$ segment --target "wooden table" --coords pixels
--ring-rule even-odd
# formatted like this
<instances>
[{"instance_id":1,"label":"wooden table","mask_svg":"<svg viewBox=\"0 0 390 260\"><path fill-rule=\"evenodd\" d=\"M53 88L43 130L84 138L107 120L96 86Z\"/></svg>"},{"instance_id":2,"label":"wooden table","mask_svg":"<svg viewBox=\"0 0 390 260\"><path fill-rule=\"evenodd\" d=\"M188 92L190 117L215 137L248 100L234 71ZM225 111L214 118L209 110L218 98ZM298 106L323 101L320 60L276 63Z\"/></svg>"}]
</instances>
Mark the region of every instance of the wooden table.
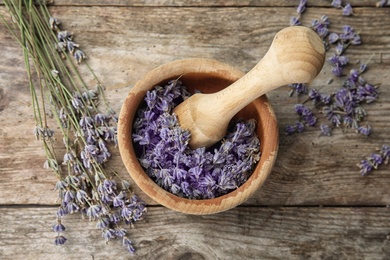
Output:
<instances>
[{"instance_id":1,"label":"wooden table","mask_svg":"<svg viewBox=\"0 0 390 260\"><path fill-rule=\"evenodd\" d=\"M287 85L268 94L279 122L280 132L280 148L276 165L265 184L254 196L241 206L223 213L205 216L184 215L167 209L155 203L134 185L135 192L145 200L149 206L146 219L137 223L129 233L137 250L134 259L390 259L390 165L384 165L368 176L361 176L356 164L384 144L390 144L390 8L374 8L376 0L350 1L354 7L354 17L343 17L340 10L330 7L330 1L311 1L301 20L306 25L324 14L330 17L332 31L341 31L344 24L352 25L361 35L363 44L346 50L351 63L368 60L372 56L365 78L371 83L381 83L379 102L364 106L368 113L367 121L373 128L373 133L368 137L357 134L351 129L335 129L331 137L321 136L318 127L309 129L303 133L290 136L284 134L285 127L298 119L292 108L306 97L297 95L290 96ZM275 33L288 25L290 17L296 15L295 10L298 1L253 1L223 0L201 1L194 0L152 1L112 1L58 0L49 8L53 15L61 20L64 28L73 32L76 40L88 55L89 63L107 89L106 94L112 107L119 113L121 104L131 87L143 74L157 66L177 59L199 57L216 59L246 71L253 67L265 53ZM65 218L67 244L59 247L53 243L56 234L50 229L56 220L57 194L53 191L55 178L51 171L42 168L45 158L41 143L36 141L33 135L34 123L26 73L20 48L2 23L0 23L0 238L0 259L130 259L118 240L106 245L94 223L82 218L77 214ZM342 80L332 77L330 65L326 64L320 75L311 85L329 94L340 87ZM131 182L121 161L118 150L114 149L110 165ZM6 8L1 4L0 13L5 14ZM86 69L81 64L80 69L87 76ZM87 83L93 83L92 78L87 78Z\"/></svg>"}]
</instances>

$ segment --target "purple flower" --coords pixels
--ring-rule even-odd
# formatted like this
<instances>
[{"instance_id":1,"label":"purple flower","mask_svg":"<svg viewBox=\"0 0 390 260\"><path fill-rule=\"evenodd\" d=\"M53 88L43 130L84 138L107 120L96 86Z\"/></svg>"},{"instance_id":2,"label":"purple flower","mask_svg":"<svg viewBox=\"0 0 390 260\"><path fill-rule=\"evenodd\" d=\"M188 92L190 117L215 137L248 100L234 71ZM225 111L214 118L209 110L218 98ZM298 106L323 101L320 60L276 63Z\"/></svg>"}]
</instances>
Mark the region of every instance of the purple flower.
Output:
<instances>
[{"instance_id":1,"label":"purple flower","mask_svg":"<svg viewBox=\"0 0 390 260\"><path fill-rule=\"evenodd\" d=\"M380 151L382 155L384 163L387 164L390 158L390 146L385 144L384 144L381 149Z\"/></svg>"},{"instance_id":2,"label":"purple flower","mask_svg":"<svg viewBox=\"0 0 390 260\"><path fill-rule=\"evenodd\" d=\"M97 222L96 225L97 228L101 229L108 228L108 227L110 223L110 221L108 217L100 217Z\"/></svg>"},{"instance_id":3,"label":"purple flower","mask_svg":"<svg viewBox=\"0 0 390 260\"><path fill-rule=\"evenodd\" d=\"M296 11L298 14L301 14L305 11L307 0L300 0L299 4Z\"/></svg>"},{"instance_id":4,"label":"purple flower","mask_svg":"<svg viewBox=\"0 0 390 260\"><path fill-rule=\"evenodd\" d=\"M367 125L368 126L360 126L358 129L358 133L362 134L366 136L370 135L372 132L371 126Z\"/></svg>"},{"instance_id":5,"label":"purple flower","mask_svg":"<svg viewBox=\"0 0 390 260\"><path fill-rule=\"evenodd\" d=\"M72 201L72 202L66 204L66 211L71 214L75 212L78 212L80 208L76 203Z\"/></svg>"},{"instance_id":6,"label":"purple flower","mask_svg":"<svg viewBox=\"0 0 390 260\"><path fill-rule=\"evenodd\" d=\"M290 20L290 26L297 26L301 25L301 23L298 17L291 17Z\"/></svg>"},{"instance_id":7,"label":"purple flower","mask_svg":"<svg viewBox=\"0 0 390 260\"><path fill-rule=\"evenodd\" d=\"M57 211L57 215L58 217L62 217L68 214L68 213L64 207L60 206Z\"/></svg>"},{"instance_id":8,"label":"purple flower","mask_svg":"<svg viewBox=\"0 0 390 260\"><path fill-rule=\"evenodd\" d=\"M78 64L79 64L83 61L82 60L86 59L86 55L81 50L77 49L74 53L74 55L73 55Z\"/></svg>"},{"instance_id":9,"label":"purple flower","mask_svg":"<svg viewBox=\"0 0 390 260\"><path fill-rule=\"evenodd\" d=\"M107 119L107 117L103 114L99 113L95 115L94 120L98 125L104 125Z\"/></svg>"},{"instance_id":10,"label":"purple flower","mask_svg":"<svg viewBox=\"0 0 390 260\"><path fill-rule=\"evenodd\" d=\"M342 5L342 1L340 0L332 0L331 5L336 8L341 8L342 7L341 3Z\"/></svg>"},{"instance_id":11,"label":"purple flower","mask_svg":"<svg viewBox=\"0 0 390 260\"><path fill-rule=\"evenodd\" d=\"M87 216L91 219L89 220L94 219L100 216L102 212L102 207L99 205L95 205L97 204L93 205L92 205L88 208L86 213L87 215Z\"/></svg>"},{"instance_id":12,"label":"purple flower","mask_svg":"<svg viewBox=\"0 0 390 260\"><path fill-rule=\"evenodd\" d=\"M67 240L64 236L60 235L56 237L55 240L55 245L63 245Z\"/></svg>"},{"instance_id":13,"label":"purple flower","mask_svg":"<svg viewBox=\"0 0 390 260\"><path fill-rule=\"evenodd\" d=\"M309 108L306 107L302 104L297 104L295 107L296 113L301 116L302 119L310 126L314 126L317 120L317 119Z\"/></svg>"},{"instance_id":14,"label":"purple flower","mask_svg":"<svg viewBox=\"0 0 390 260\"><path fill-rule=\"evenodd\" d=\"M82 189L78 189L76 193L76 197L78 201L82 204L83 204L87 201L86 200L88 197L87 193L83 190Z\"/></svg>"},{"instance_id":15,"label":"purple flower","mask_svg":"<svg viewBox=\"0 0 390 260\"><path fill-rule=\"evenodd\" d=\"M65 227L59 220L57 223L53 225L53 231L58 232L64 232L66 228Z\"/></svg>"},{"instance_id":16,"label":"purple flower","mask_svg":"<svg viewBox=\"0 0 390 260\"><path fill-rule=\"evenodd\" d=\"M114 229L110 228L107 228L102 231L102 236L106 241L107 242L112 239L116 238L116 233Z\"/></svg>"},{"instance_id":17,"label":"purple flower","mask_svg":"<svg viewBox=\"0 0 390 260\"><path fill-rule=\"evenodd\" d=\"M115 224L119 223L121 219L120 218L120 217L117 213L113 212L115 213L111 213L109 216L109 221L114 224Z\"/></svg>"},{"instance_id":18,"label":"purple flower","mask_svg":"<svg viewBox=\"0 0 390 260\"><path fill-rule=\"evenodd\" d=\"M290 135L296 132L296 130L295 126L287 125L286 128L285 133L286 131L286 135Z\"/></svg>"},{"instance_id":19,"label":"purple flower","mask_svg":"<svg viewBox=\"0 0 390 260\"><path fill-rule=\"evenodd\" d=\"M81 98L75 97L71 100L71 102L72 106L77 110L75 111L79 110L84 107L84 106L81 100L79 99Z\"/></svg>"},{"instance_id":20,"label":"purple flower","mask_svg":"<svg viewBox=\"0 0 390 260\"><path fill-rule=\"evenodd\" d=\"M303 123L299 122L297 122L295 126L296 131L299 133L303 132L305 128L305 125Z\"/></svg>"},{"instance_id":21,"label":"purple flower","mask_svg":"<svg viewBox=\"0 0 390 260\"><path fill-rule=\"evenodd\" d=\"M69 190L69 189L65 191L64 197L63 201L66 203L70 203L74 199L75 195L73 190Z\"/></svg>"},{"instance_id":22,"label":"purple flower","mask_svg":"<svg viewBox=\"0 0 390 260\"><path fill-rule=\"evenodd\" d=\"M336 76L337 77L342 77L342 67L340 67L336 66L338 67L333 67L332 70L332 74Z\"/></svg>"},{"instance_id":23,"label":"purple flower","mask_svg":"<svg viewBox=\"0 0 390 260\"><path fill-rule=\"evenodd\" d=\"M330 44L336 43L339 39L339 35L336 33L333 32L329 34L328 37L329 43L332 43Z\"/></svg>"},{"instance_id":24,"label":"purple flower","mask_svg":"<svg viewBox=\"0 0 390 260\"><path fill-rule=\"evenodd\" d=\"M382 155L374 153L372 155L371 153L370 161L371 159L374 168L377 169L378 166L383 163L383 160Z\"/></svg>"},{"instance_id":25,"label":"purple flower","mask_svg":"<svg viewBox=\"0 0 390 260\"><path fill-rule=\"evenodd\" d=\"M331 136L331 129L328 124L321 124L320 129L322 134L327 136Z\"/></svg>"},{"instance_id":26,"label":"purple flower","mask_svg":"<svg viewBox=\"0 0 390 260\"><path fill-rule=\"evenodd\" d=\"M358 165L361 170L360 171L361 175L365 176L366 175L372 171L373 170L373 166L371 162L372 161L370 161L366 159L365 159L361 161L359 165Z\"/></svg>"},{"instance_id":27,"label":"purple flower","mask_svg":"<svg viewBox=\"0 0 390 260\"><path fill-rule=\"evenodd\" d=\"M345 16L349 16L353 15L353 10L351 5L349 4L351 3L347 3L343 8L342 13Z\"/></svg>"},{"instance_id":28,"label":"purple flower","mask_svg":"<svg viewBox=\"0 0 390 260\"><path fill-rule=\"evenodd\" d=\"M293 89L292 90L290 96L296 91L299 94L306 94L308 91L307 85L303 83L295 83L293 84L289 84L288 86Z\"/></svg>"},{"instance_id":29,"label":"purple flower","mask_svg":"<svg viewBox=\"0 0 390 260\"><path fill-rule=\"evenodd\" d=\"M131 241L125 236L123 238L123 242L122 242L124 247L131 253L134 253L135 252L135 248L133 246Z\"/></svg>"},{"instance_id":30,"label":"purple flower","mask_svg":"<svg viewBox=\"0 0 390 260\"><path fill-rule=\"evenodd\" d=\"M118 195L114 197L113 202L113 206L116 207L120 207L125 205L124 198L125 200L125 194L122 190Z\"/></svg>"}]
</instances>

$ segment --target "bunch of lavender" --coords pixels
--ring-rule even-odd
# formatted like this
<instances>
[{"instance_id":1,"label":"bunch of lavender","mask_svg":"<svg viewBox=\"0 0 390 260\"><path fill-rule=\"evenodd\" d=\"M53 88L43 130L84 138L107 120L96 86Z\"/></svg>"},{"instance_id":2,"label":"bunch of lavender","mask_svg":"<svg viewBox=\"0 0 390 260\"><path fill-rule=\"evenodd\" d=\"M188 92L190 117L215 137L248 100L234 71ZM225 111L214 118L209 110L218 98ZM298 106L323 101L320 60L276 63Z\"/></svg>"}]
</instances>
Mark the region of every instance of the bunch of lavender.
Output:
<instances>
[{"instance_id":1,"label":"bunch of lavender","mask_svg":"<svg viewBox=\"0 0 390 260\"><path fill-rule=\"evenodd\" d=\"M77 44L73 42L71 33L61 30L59 21L51 16L45 2L39 2L28 0L21 1L3 1L17 26L12 26L2 17L3 21L20 44L22 48L29 81L36 126L34 131L36 138L41 140L46 153L47 159L44 166L53 170L58 179L55 188L58 192L60 205L56 215L57 220L52 229L57 233L54 244L61 245L65 243L66 239L64 235L65 227L62 222L64 215L79 212L97 222L96 227L101 229L103 238L107 241L117 238L122 238L123 244L129 252L134 252L134 248L123 226L141 220L146 210L145 205L131 190L129 182L120 179L115 172L106 170L105 163L111 156L108 147L109 142L116 145L116 124L117 120L114 111L110 109L104 99L100 82L87 64L85 63L97 82L97 88L89 89L78 72L74 61L81 63L86 57ZM54 131L49 128L46 116L46 108L49 107L60 130L66 151L61 162L58 158L54 144ZM34 85L32 71L33 67L40 80L38 86ZM106 107L99 109L99 98L103 100ZM32 59L33 66L29 65ZM36 93L39 88L40 94Z\"/></svg>"},{"instance_id":2,"label":"bunch of lavender","mask_svg":"<svg viewBox=\"0 0 390 260\"><path fill-rule=\"evenodd\" d=\"M360 169L361 174L364 176L368 174L373 170L378 168L379 165L384 164L388 164L390 157L390 146L385 144L384 144L380 150L379 149L379 153L373 153L368 157L367 158L362 160L358 165Z\"/></svg>"},{"instance_id":3,"label":"bunch of lavender","mask_svg":"<svg viewBox=\"0 0 390 260\"><path fill-rule=\"evenodd\" d=\"M225 137L221 143L209 149L201 148L194 150L189 148L190 133L180 127L176 115L171 113L173 108L190 95L180 81L173 80L163 87L157 86L152 90L147 92L145 99L146 107L140 109L139 114L135 121L133 139L136 144L136 150L141 152L138 156L141 164L149 176L160 186L166 190L178 196L193 199L206 199L218 197L237 188L245 182L250 175L254 166L260 157L260 142L255 133L255 123L253 119L246 122L239 121Z\"/></svg>"}]
</instances>

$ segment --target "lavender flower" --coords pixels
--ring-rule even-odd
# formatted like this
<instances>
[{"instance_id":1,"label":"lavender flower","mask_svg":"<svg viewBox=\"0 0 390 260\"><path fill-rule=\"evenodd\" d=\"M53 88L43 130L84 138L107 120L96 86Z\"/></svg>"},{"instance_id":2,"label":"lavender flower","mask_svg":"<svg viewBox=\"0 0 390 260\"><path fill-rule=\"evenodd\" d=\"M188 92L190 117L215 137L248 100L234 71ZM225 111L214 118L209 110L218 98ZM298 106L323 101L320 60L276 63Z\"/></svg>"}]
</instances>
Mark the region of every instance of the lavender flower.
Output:
<instances>
[{"instance_id":1,"label":"lavender flower","mask_svg":"<svg viewBox=\"0 0 390 260\"><path fill-rule=\"evenodd\" d=\"M331 5L336 8L342 8L342 1L340 0L332 0Z\"/></svg>"},{"instance_id":2,"label":"lavender flower","mask_svg":"<svg viewBox=\"0 0 390 260\"><path fill-rule=\"evenodd\" d=\"M64 232L66 228L65 227L59 220L54 226L53 224L53 231L58 232Z\"/></svg>"},{"instance_id":3,"label":"lavender flower","mask_svg":"<svg viewBox=\"0 0 390 260\"><path fill-rule=\"evenodd\" d=\"M361 175L364 176L366 175L373 170L373 165L370 160L366 159L365 159L361 161L359 165L358 165L361 170L360 171Z\"/></svg>"},{"instance_id":4,"label":"lavender flower","mask_svg":"<svg viewBox=\"0 0 390 260\"><path fill-rule=\"evenodd\" d=\"M299 4L296 11L298 14L301 14L305 11L306 7L307 0L300 0Z\"/></svg>"},{"instance_id":5,"label":"lavender flower","mask_svg":"<svg viewBox=\"0 0 390 260\"><path fill-rule=\"evenodd\" d=\"M134 247L133 246L131 241L125 236L123 238L123 245L130 253L134 253L135 251Z\"/></svg>"},{"instance_id":6,"label":"lavender flower","mask_svg":"<svg viewBox=\"0 0 390 260\"><path fill-rule=\"evenodd\" d=\"M345 16L349 16L353 15L353 10L351 5L349 4L351 3L347 3L343 8L342 13Z\"/></svg>"},{"instance_id":7,"label":"lavender flower","mask_svg":"<svg viewBox=\"0 0 390 260\"><path fill-rule=\"evenodd\" d=\"M293 84L289 84L288 86L292 89L290 93L290 96L292 96L294 92L297 92L299 94L306 94L308 92L308 88L306 84L302 83L295 83Z\"/></svg>"},{"instance_id":8,"label":"lavender flower","mask_svg":"<svg viewBox=\"0 0 390 260\"><path fill-rule=\"evenodd\" d=\"M56 237L55 241L55 245L63 245L67 240L64 236L60 235Z\"/></svg>"},{"instance_id":9,"label":"lavender flower","mask_svg":"<svg viewBox=\"0 0 390 260\"><path fill-rule=\"evenodd\" d=\"M135 119L133 140L140 151L144 151L138 159L149 176L159 185L168 191L178 196L193 199L204 199L217 197L235 189L245 182L255 164L259 159L259 141L255 134L255 123L251 121L245 122L239 121L226 136L223 142L208 151L201 149L191 150L188 146L190 138L190 133L180 128L175 114L170 114L174 106L190 95L180 81L172 80L165 87L157 86L145 95L146 107L141 109L139 117ZM124 206L119 201L115 204L121 209L121 216L129 221L142 215L142 207L135 210ZM226 169L225 165L230 165ZM220 178L221 173L224 177Z\"/></svg>"},{"instance_id":10,"label":"lavender flower","mask_svg":"<svg viewBox=\"0 0 390 260\"><path fill-rule=\"evenodd\" d=\"M384 163L387 164L390 158L390 146L385 144L384 144L381 149L380 152L382 154L383 160Z\"/></svg>"},{"instance_id":11,"label":"lavender flower","mask_svg":"<svg viewBox=\"0 0 390 260\"><path fill-rule=\"evenodd\" d=\"M77 49L78 50L74 51L74 55L73 55L79 65L82 61L82 60L86 59L86 55L81 50Z\"/></svg>"},{"instance_id":12,"label":"lavender flower","mask_svg":"<svg viewBox=\"0 0 390 260\"><path fill-rule=\"evenodd\" d=\"M372 132L371 126L367 125L368 126L360 126L357 131L359 131L357 132L366 136L369 136Z\"/></svg>"},{"instance_id":13,"label":"lavender flower","mask_svg":"<svg viewBox=\"0 0 390 260\"><path fill-rule=\"evenodd\" d=\"M364 176L369 174L372 170L377 169L382 164L387 164L389 159L390 153L390 146L385 144L384 144L380 150L379 148L379 153L373 153L368 157L362 160L361 161L358 165L360 169L360 173Z\"/></svg>"},{"instance_id":14,"label":"lavender flower","mask_svg":"<svg viewBox=\"0 0 390 260\"><path fill-rule=\"evenodd\" d=\"M329 125L327 124L321 124L320 129L321 129L321 133L326 136L331 136L331 129Z\"/></svg>"},{"instance_id":15,"label":"lavender flower","mask_svg":"<svg viewBox=\"0 0 390 260\"><path fill-rule=\"evenodd\" d=\"M291 17L290 20L290 26L297 26L301 25L301 23L298 17Z\"/></svg>"}]
</instances>

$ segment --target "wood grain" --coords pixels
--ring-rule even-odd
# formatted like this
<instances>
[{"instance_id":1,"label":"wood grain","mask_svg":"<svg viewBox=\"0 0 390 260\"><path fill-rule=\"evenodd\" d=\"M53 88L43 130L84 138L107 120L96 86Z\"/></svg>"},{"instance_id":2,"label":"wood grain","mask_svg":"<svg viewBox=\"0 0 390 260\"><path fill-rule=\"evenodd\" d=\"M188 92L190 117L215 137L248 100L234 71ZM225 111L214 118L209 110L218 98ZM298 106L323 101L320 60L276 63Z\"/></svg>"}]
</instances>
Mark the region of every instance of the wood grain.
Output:
<instances>
[{"instance_id":1,"label":"wood grain","mask_svg":"<svg viewBox=\"0 0 390 260\"><path fill-rule=\"evenodd\" d=\"M0 218L2 226L0 232L0 259L9 259L145 259L314 259L387 259L390 254L390 208L298 208L294 207L268 208L239 207L227 212L206 216L193 216L175 213L169 210L159 207L150 208L146 219L135 224L135 228L130 230L129 235L137 249L136 255L130 257L119 241L111 241L106 245L99 231L95 227L95 223L87 220L81 220L77 215L64 218L64 224L67 228L65 235L68 240L64 246L55 246L53 242L56 235L50 228L55 221L53 213L55 208L28 208L0 207Z\"/></svg>"},{"instance_id":2,"label":"wood grain","mask_svg":"<svg viewBox=\"0 0 390 260\"><path fill-rule=\"evenodd\" d=\"M67 244L61 247L54 246L53 241L56 235L50 228L55 222L56 194L53 190L55 179L51 172L43 169L44 153L40 143L32 135L34 123L28 86L21 50L4 25L0 22L0 163L0 259L242 259L389 259L390 253L390 206L390 165L384 165L367 177L360 176L356 163L385 143L390 144L390 8L374 8L376 0L351 0L355 15L351 17L341 17L341 11L330 7L330 0L309 1L309 6L302 18L303 24L310 25L311 19L318 19L324 14L330 17L330 29L341 33L344 23L353 26L362 36L363 45L350 47L346 53L352 62L371 60L365 78L370 82L381 84L379 102L365 106L368 116L367 121L375 130L370 137L359 136L351 130L334 129L332 137L321 136L317 128L311 128L301 135L286 136L282 133L287 125L296 122L293 105L304 100L305 96L288 97L289 87L284 87L268 94L279 122L280 134L280 146L277 161L270 176L260 190L243 205L223 213L205 216L193 216L176 213L161 206L151 200L133 184L133 188L150 206L145 220L136 224L129 234L138 250L136 255L130 257L124 250L120 241L113 241L106 245L95 225L77 215L65 217ZM290 16L296 16L295 7L299 1L247 0L213 0L209 1L191 0L115 0L111 1L56 0L50 11L62 21L66 29L75 33L75 40L87 54L88 62L106 87L106 95L113 109L118 112L129 90L142 75L161 64L184 58L212 58L231 65L245 72L249 71L266 52L276 32L289 25ZM329 94L341 86L342 82L335 78L331 84L330 64L326 64L319 76L311 85ZM131 182L116 148L111 148L113 156L109 166ZM96 83L82 64L81 71L90 87ZM6 14L5 7L0 0L0 14ZM57 157L62 158L63 151L59 148ZM60 147L61 139L58 134L56 145Z\"/></svg>"},{"instance_id":3,"label":"wood grain","mask_svg":"<svg viewBox=\"0 0 390 260\"><path fill-rule=\"evenodd\" d=\"M299 2L300 1L286 0L281 0L277 1L271 0L210 0L206 1L198 0L155 0L151 1L145 0L113 0L109 1L105 0L96 0L91 3L91 1L85 0L55 0L50 5L63 6L121 6L142 7L146 6L157 7L161 6L184 7L297 7ZM374 7L377 1L373 0L350 0L349 2L354 7ZM308 1L307 7L326 7L331 8L331 0L317 0L313 1ZM4 1L0 0L1 5Z\"/></svg>"},{"instance_id":4,"label":"wood grain","mask_svg":"<svg viewBox=\"0 0 390 260\"><path fill-rule=\"evenodd\" d=\"M114 110L118 111L130 88L143 74L157 66L178 59L196 57L213 58L232 65L245 72L252 68L265 53L275 33L287 25L289 17L296 14L292 8L254 8L168 7L90 7L56 6L51 8L52 13L61 20L67 29L75 33L75 40L88 55L88 61L107 89L106 95ZM286 137L283 133L286 125L295 122L296 117L292 110L294 104L302 101L302 97L288 97L288 87L270 92L269 97L279 121L280 133L280 153L275 167L265 185L246 204L254 205L390 205L389 186L390 182L389 167L384 166L368 177L361 177L356 164L365 156L373 152L384 143L390 143L390 120L388 112L390 107L389 79L390 59L390 24L383 21L389 17L390 9L362 8L356 10L356 18L343 18L336 9L317 8L308 10L302 20L306 24L325 13L330 17L332 29L341 31L342 24L347 22L361 33L364 45L348 48L347 53L352 62L369 59L374 52L366 78L371 82L381 83L379 103L365 106L369 115L368 120L374 130L373 135L368 138L357 135L351 130L344 133L338 128L331 138L320 136L318 129L309 129L305 134ZM40 144L31 134L34 125L25 71L19 47L1 22L0 27L0 39L2 43L0 69L0 119L2 123L0 130L0 183L0 204L56 204L56 196L52 189L55 180L49 171L42 169L44 159ZM341 85L340 80L335 79L332 84L326 84L330 78L330 67L327 63L318 78L312 85L330 93ZM113 159L110 166L123 176L129 178L116 149L113 149ZM85 66L79 67L85 76L87 83L93 86L93 78L87 74ZM135 190L150 204L154 203L134 186ZM0 11L4 15L5 9L1 6Z\"/></svg>"}]
</instances>

